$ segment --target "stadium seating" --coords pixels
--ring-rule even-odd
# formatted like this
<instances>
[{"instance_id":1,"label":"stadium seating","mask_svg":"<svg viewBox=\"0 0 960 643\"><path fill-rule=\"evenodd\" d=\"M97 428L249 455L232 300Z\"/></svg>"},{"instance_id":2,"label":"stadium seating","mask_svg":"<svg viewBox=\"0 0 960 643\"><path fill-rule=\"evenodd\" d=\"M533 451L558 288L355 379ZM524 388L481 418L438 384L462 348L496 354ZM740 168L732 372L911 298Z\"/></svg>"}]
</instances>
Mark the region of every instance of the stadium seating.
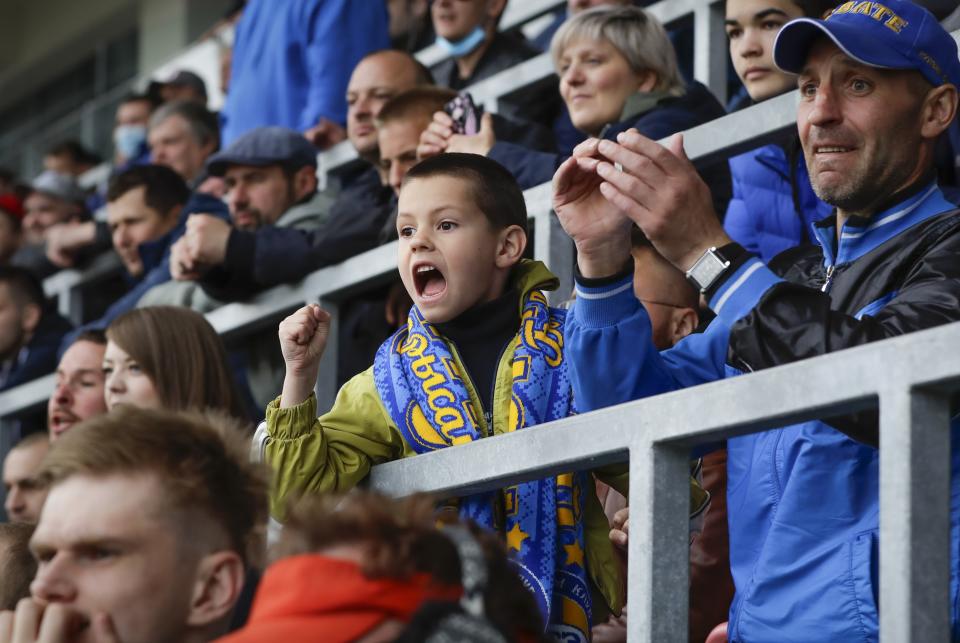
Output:
<instances>
[{"instance_id":1,"label":"stadium seating","mask_svg":"<svg viewBox=\"0 0 960 643\"><path fill-rule=\"evenodd\" d=\"M635 525L630 545L630 641L686 641L687 613L685 563L687 555L687 457L692 446L792 422L879 405L881 438L881 635L885 641L949 640L949 553L949 400L960 388L960 353L942 347L960 345L960 323L774 369L607 409L495 439L378 466L371 475L371 486L396 495L422 490L450 493L472 493L576 468L583 469L629 459L631 472L631 510ZM391 243L312 274L296 284L276 287L244 303L229 304L208 314L208 319L228 342L270 325L306 301L319 301L336 316L338 301L386 280L395 270L396 245ZM685 132L686 149L693 162L705 166L769 141L795 125L795 91ZM664 23L693 15L695 30L695 76L722 96L726 81L726 43L723 33L722 2L707 0L663 0L648 9ZM542 185L524 192L534 231L534 256L547 262L561 277L561 299L572 290L573 248L550 212L550 185ZM499 100L554 73L546 53L469 88L476 100L495 110ZM118 268L105 261L81 273L67 271L47 280L44 287L63 313L78 318L84 293ZM0 394L0 452L12 439L1 421L44 405L54 385L52 375ZM512 2L500 28L512 28L528 22L563 4L554 0ZM343 144L320 155L320 172L332 176L356 158L352 148ZM321 409L331 404L335 390L334 368L323 368L317 391ZM432 47L417 54L423 62L434 63L440 54ZM324 357L327 366L337 363L333 345ZM804 395L794 394L800 382Z\"/></svg>"}]
</instances>

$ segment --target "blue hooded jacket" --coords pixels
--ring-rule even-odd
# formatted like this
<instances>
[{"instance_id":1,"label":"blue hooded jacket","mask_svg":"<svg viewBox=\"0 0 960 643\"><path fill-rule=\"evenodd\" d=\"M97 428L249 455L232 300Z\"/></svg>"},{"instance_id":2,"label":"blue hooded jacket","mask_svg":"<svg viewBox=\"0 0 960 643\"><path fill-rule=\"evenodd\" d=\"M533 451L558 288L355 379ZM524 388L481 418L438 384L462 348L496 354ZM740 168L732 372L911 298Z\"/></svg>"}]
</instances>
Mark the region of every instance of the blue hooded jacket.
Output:
<instances>
[{"instance_id":1,"label":"blue hooded jacket","mask_svg":"<svg viewBox=\"0 0 960 643\"><path fill-rule=\"evenodd\" d=\"M786 151L780 145L770 144L729 159L733 189L733 196L728 206L723 226L730 237L767 262L788 248L812 242L812 225L830 214L832 208L817 197L813 191L802 153L797 154L792 167Z\"/></svg>"},{"instance_id":2,"label":"blue hooded jacket","mask_svg":"<svg viewBox=\"0 0 960 643\"><path fill-rule=\"evenodd\" d=\"M776 262L786 280L749 254L708 298L716 317L702 334L692 334L670 349L659 353L652 345L650 319L632 291L632 274L594 284L578 278L577 299L567 318L565 335L579 409L586 411L742 374L960 319L960 214L936 186L928 183L870 219L850 217L838 238L834 217L818 223L815 234L818 245L798 249ZM840 431L875 427L876 416L806 422L728 440L728 512L731 570L737 590L730 612L728 635L731 642L878 641L879 450ZM952 422L951 557L951 617L957 641L960 496L960 421Z\"/></svg>"}]
</instances>

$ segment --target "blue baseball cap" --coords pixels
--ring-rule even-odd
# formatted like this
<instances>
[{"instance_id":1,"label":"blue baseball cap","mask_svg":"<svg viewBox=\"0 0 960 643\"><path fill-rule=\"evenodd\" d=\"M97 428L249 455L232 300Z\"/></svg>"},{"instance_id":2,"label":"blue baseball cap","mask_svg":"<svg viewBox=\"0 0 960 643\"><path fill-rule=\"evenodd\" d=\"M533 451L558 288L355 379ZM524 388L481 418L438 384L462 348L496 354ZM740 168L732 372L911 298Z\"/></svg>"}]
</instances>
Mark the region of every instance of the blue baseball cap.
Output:
<instances>
[{"instance_id":1,"label":"blue baseball cap","mask_svg":"<svg viewBox=\"0 0 960 643\"><path fill-rule=\"evenodd\" d=\"M827 36L849 57L859 62L873 67L904 70L917 70L935 87L947 82L960 87L960 62L957 44L951 36L926 9L906 0L886 0L882 3L855 1L842 3L823 19L800 18L789 22L779 32L774 47L774 61L782 70L796 74L802 71L812 44L820 37Z\"/></svg>"},{"instance_id":2,"label":"blue baseball cap","mask_svg":"<svg viewBox=\"0 0 960 643\"><path fill-rule=\"evenodd\" d=\"M282 165L296 169L306 166L317 167L317 149L300 133L290 129L276 126L269 126L254 129L244 134L223 150L210 157L207 162L207 172L213 176L223 176L229 165L259 166Z\"/></svg>"}]
</instances>

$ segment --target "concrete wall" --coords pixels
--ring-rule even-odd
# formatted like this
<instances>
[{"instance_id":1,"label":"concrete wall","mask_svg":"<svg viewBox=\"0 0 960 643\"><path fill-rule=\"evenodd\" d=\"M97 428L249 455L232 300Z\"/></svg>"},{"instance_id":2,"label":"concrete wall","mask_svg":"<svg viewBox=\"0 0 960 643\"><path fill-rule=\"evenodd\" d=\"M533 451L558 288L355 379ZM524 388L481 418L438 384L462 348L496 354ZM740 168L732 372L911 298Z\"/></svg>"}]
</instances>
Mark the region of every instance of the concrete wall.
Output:
<instances>
[{"instance_id":1,"label":"concrete wall","mask_svg":"<svg viewBox=\"0 0 960 643\"><path fill-rule=\"evenodd\" d=\"M208 29L229 8L230 0L0 0L0 107L13 103L94 51L97 46L139 26L140 39L138 64L140 74L146 76L181 52Z\"/></svg>"},{"instance_id":2,"label":"concrete wall","mask_svg":"<svg viewBox=\"0 0 960 643\"><path fill-rule=\"evenodd\" d=\"M112 39L129 30L137 24L137 3L131 0L0 0L0 100L0 107L12 103L52 78L95 50L98 43Z\"/></svg>"}]
</instances>

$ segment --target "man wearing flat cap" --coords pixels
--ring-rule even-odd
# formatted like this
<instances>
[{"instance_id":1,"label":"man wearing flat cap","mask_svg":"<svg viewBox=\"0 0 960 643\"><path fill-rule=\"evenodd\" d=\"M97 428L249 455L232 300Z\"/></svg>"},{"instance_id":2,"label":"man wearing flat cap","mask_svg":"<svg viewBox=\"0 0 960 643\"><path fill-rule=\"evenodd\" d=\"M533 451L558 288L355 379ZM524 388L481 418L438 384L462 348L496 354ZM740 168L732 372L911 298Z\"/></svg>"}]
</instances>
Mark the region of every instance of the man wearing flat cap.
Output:
<instances>
[{"instance_id":1,"label":"man wearing flat cap","mask_svg":"<svg viewBox=\"0 0 960 643\"><path fill-rule=\"evenodd\" d=\"M255 292L253 270L269 271L272 266L257 266L257 243L263 243L255 231L267 228L290 228L307 232L319 229L326 219L333 199L317 190L317 151L300 133L286 128L270 126L254 129L240 137L225 149L209 158L206 167L208 175L223 177L226 189L225 199L229 207L231 222L207 214L193 214L187 219L185 234L172 246L170 268L174 280L154 287L139 300L138 306L171 304L191 307L200 312L206 312L223 304L218 287L228 286L251 295ZM282 362L276 349L275 337L271 336L267 346L260 351L256 342L247 342L247 377L256 401L266 403L275 396L278 378L282 378Z\"/></svg>"},{"instance_id":2,"label":"man wearing flat cap","mask_svg":"<svg viewBox=\"0 0 960 643\"><path fill-rule=\"evenodd\" d=\"M85 195L75 179L68 175L48 170L37 176L31 184L31 191L23 203L22 234L22 246L11 259L11 263L31 270L38 278L45 278L59 269L46 258L46 232L57 224L79 221L87 215L84 205Z\"/></svg>"},{"instance_id":3,"label":"man wearing flat cap","mask_svg":"<svg viewBox=\"0 0 960 643\"><path fill-rule=\"evenodd\" d=\"M317 160L315 148L297 132L281 127L261 127L253 130L242 136L227 148L207 159L207 171L209 175L223 177L232 226L219 218L196 213L188 219L185 234L172 248L171 271L175 280L216 284L222 281L244 281L244 274L252 274L256 237L253 232L265 226L311 230L318 229L325 219L330 203L329 197L317 191Z\"/></svg>"},{"instance_id":4,"label":"man wearing flat cap","mask_svg":"<svg viewBox=\"0 0 960 643\"><path fill-rule=\"evenodd\" d=\"M629 130L613 141L586 140L554 176L554 207L578 249L577 297L565 333L578 407L583 411L776 366L960 320L960 212L942 196L933 165L935 142L957 114L960 67L956 43L927 10L904 0L844 2L823 20L802 18L788 23L778 34L773 57L780 68L798 75L797 125L813 188L835 211L810 231L818 244L786 251L767 265L727 237L711 205L710 194L687 159L679 135L664 147ZM875 411L852 416L811 421L728 440L728 493L731 569L736 588L728 625L729 641L878 641L879 439ZM648 315L632 295L629 229L635 222L663 256L688 275L717 316L703 334L692 335L663 353L652 347ZM958 524L960 501L960 423L953 421L950 499L952 528L949 608L956 638L958 619ZM947 570L935 573L946 583Z\"/></svg>"}]
</instances>

